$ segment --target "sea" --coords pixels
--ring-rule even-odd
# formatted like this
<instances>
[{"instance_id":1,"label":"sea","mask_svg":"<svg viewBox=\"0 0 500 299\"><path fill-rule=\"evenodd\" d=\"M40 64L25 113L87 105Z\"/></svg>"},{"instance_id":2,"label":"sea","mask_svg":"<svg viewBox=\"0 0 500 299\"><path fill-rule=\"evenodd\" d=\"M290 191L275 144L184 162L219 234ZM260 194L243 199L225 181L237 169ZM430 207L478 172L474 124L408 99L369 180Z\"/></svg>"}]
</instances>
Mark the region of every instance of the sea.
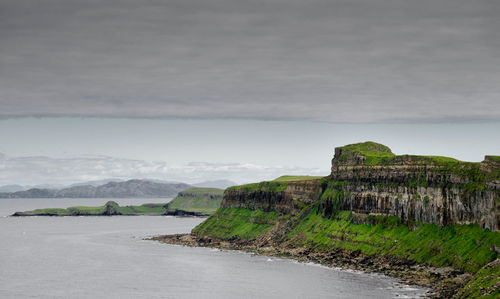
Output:
<instances>
[{"instance_id":1,"label":"sea","mask_svg":"<svg viewBox=\"0 0 500 299\"><path fill-rule=\"evenodd\" d=\"M168 216L32 217L9 217L14 212L50 207L63 208L79 205L97 206L105 204L107 199L17 199L0 199L0 298L354 298L422 298L428 290L424 288L402 284L395 279L382 275L330 268L311 263L302 263L289 259L259 256L244 252L179 246L150 241L145 238L163 234L186 233L205 219ZM133 205L151 202L169 202L164 198L132 199L114 199L121 205Z\"/></svg>"}]
</instances>

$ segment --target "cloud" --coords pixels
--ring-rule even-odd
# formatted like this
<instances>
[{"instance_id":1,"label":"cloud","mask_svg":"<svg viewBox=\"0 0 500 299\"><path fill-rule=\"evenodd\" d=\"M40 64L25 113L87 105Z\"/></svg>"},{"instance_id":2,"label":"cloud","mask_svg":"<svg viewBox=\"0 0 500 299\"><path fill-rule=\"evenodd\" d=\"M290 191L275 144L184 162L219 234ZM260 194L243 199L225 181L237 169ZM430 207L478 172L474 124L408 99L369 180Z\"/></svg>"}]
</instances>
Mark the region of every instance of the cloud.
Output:
<instances>
[{"instance_id":1,"label":"cloud","mask_svg":"<svg viewBox=\"0 0 500 299\"><path fill-rule=\"evenodd\" d=\"M219 163L193 162L180 165L170 165L161 161L148 161L116 158L105 156L92 156L68 158L52 158L43 156L21 157L9 157L0 153L0 185L16 184L25 185L37 185L41 184L60 185L68 185L74 183L112 178L121 179L143 178L194 183L210 180L227 179L240 183L258 181L270 179L286 174L320 174L320 170L313 168L308 168L289 166L265 166L248 163Z\"/></svg>"},{"instance_id":2,"label":"cloud","mask_svg":"<svg viewBox=\"0 0 500 299\"><path fill-rule=\"evenodd\" d=\"M285 119L338 122L439 121L500 120L500 47L499 24L500 1L434 0L410 1L376 0L328 1L273 0L269 1L235 0L108 1L66 0L3 0L0 7L0 117L31 116L170 117Z\"/></svg>"}]
</instances>

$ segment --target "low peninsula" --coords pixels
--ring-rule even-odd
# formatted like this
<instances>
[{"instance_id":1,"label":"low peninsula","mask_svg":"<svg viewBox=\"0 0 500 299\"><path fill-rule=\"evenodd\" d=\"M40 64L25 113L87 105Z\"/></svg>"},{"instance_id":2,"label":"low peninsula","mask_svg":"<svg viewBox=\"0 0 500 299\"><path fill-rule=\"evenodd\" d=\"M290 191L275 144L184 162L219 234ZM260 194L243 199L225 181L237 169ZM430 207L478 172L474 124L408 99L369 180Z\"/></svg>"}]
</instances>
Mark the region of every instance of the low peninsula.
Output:
<instances>
[{"instance_id":1,"label":"low peninsula","mask_svg":"<svg viewBox=\"0 0 500 299\"><path fill-rule=\"evenodd\" d=\"M221 206L215 213L192 230L191 234L159 236L151 239L172 244L245 250L260 254L281 256L320 263L324 265L378 272L399 278L408 283L429 287L432 291L429 296L437 298L500 298L500 156L486 156L482 162L464 162L452 158L436 156L396 155L386 146L371 141L336 148L331 166L331 175L324 177L282 177L275 180L226 188Z\"/></svg>"},{"instance_id":2,"label":"low peninsula","mask_svg":"<svg viewBox=\"0 0 500 299\"><path fill-rule=\"evenodd\" d=\"M109 201L103 206L92 207L80 206L70 207L65 209L61 208L48 208L22 212L16 212L11 216L108 216L121 215L126 216L149 215L195 216L209 216L215 212L221 203L224 190L215 188L201 188L193 187L179 193L173 200L168 203L148 203L136 206L120 206L114 201Z\"/></svg>"}]
</instances>

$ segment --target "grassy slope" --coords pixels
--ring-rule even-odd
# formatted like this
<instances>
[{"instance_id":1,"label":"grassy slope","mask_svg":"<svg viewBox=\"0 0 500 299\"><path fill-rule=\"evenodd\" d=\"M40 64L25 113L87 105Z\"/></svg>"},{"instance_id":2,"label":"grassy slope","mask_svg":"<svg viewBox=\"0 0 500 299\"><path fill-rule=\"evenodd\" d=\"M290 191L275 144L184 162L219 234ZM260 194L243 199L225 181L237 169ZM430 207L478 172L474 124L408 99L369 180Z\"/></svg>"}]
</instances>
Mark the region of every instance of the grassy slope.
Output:
<instances>
[{"instance_id":1,"label":"grassy slope","mask_svg":"<svg viewBox=\"0 0 500 299\"><path fill-rule=\"evenodd\" d=\"M490 264L478 271L471 281L460 291L457 297L460 298L475 298L479 297L483 293L488 293L490 294L481 296L481 298L488 299L495 299L500 298L500 261L497 261Z\"/></svg>"},{"instance_id":2,"label":"grassy slope","mask_svg":"<svg viewBox=\"0 0 500 299\"><path fill-rule=\"evenodd\" d=\"M278 214L274 212L253 211L242 208L219 208L216 213L211 216L205 221L193 229L193 233L225 239L236 237L240 239L254 239L273 227L277 220Z\"/></svg>"},{"instance_id":3,"label":"grassy slope","mask_svg":"<svg viewBox=\"0 0 500 299\"><path fill-rule=\"evenodd\" d=\"M291 231L288 237L294 244L329 250L336 248L340 248L353 251L357 250L370 255L391 255L437 266L450 266L470 272L474 272L483 266L497 258L498 254L490 249L495 245L500 244L500 234L495 232L481 229L476 225L462 225L442 227L432 224L425 224L419 223L410 229L407 225L401 223L397 217L379 216L370 219L377 225L359 224L353 224L353 217L350 211L344 211L337 214L334 219L324 218L313 210Z\"/></svg>"},{"instance_id":4,"label":"grassy slope","mask_svg":"<svg viewBox=\"0 0 500 299\"><path fill-rule=\"evenodd\" d=\"M238 190L250 192L255 191L264 191L277 192L281 192L285 190L289 182L298 181L310 180L314 180L324 178L320 176L293 176L285 175L277 178L271 181L265 181L261 182L229 187L225 190Z\"/></svg>"},{"instance_id":5,"label":"grassy slope","mask_svg":"<svg viewBox=\"0 0 500 299\"><path fill-rule=\"evenodd\" d=\"M462 225L446 227L442 227L432 224L417 224L411 229L406 225L402 224L397 217L377 216L369 219L377 225L359 224L354 224L351 212L347 211L341 212L333 219L323 217L314 209L295 226L287 236L287 240L295 245L328 250L339 248L354 251L358 250L368 255L390 255L436 266L450 266L470 272L474 272L498 257L497 253L490 249L495 245L500 245L500 233L481 229L476 225ZM281 220L288 218L273 212L253 211L241 208L224 208L219 210L213 215L194 229L193 233L226 239L236 237L240 239L252 239L269 230L276 222L279 216Z\"/></svg>"},{"instance_id":6,"label":"grassy slope","mask_svg":"<svg viewBox=\"0 0 500 299\"><path fill-rule=\"evenodd\" d=\"M176 198L175 198L168 204L169 210L173 210L178 209L182 210L207 214L213 214L221 204L224 190L215 188L190 188L190 189L180 192Z\"/></svg>"},{"instance_id":7,"label":"grassy slope","mask_svg":"<svg viewBox=\"0 0 500 299\"><path fill-rule=\"evenodd\" d=\"M298 181L311 180L320 179L323 177L321 176L297 176L283 175L285 176L281 176L273 180L275 182L283 182Z\"/></svg>"}]
</instances>

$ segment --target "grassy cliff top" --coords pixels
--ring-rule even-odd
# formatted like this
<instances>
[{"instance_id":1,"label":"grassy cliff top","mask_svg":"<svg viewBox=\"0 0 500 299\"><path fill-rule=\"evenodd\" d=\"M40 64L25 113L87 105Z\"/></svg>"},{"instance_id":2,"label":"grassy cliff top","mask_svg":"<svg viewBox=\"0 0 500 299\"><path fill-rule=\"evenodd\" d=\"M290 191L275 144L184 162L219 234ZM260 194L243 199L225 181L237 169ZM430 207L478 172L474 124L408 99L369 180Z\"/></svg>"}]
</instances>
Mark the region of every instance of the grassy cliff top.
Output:
<instances>
[{"instance_id":1,"label":"grassy cliff top","mask_svg":"<svg viewBox=\"0 0 500 299\"><path fill-rule=\"evenodd\" d=\"M307 176L309 175L301 176L297 176L283 175L285 176L281 176L273 180L275 182L285 182L298 181L311 180L320 179L324 176Z\"/></svg>"},{"instance_id":2,"label":"grassy cliff top","mask_svg":"<svg viewBox=\"0 0 500 299\"><path fill-rule=\"evenodd\" d=\"M335 149L335 156L332 162L337 163L376 165L388 161L397 155L393 154L390 148L384 145L369 141L367 142L346 145Z\"/></svg>"},{"instance_id":3,"label":"grassy cliff top","mask_svg":"<svg viewBox=\"0 0 500 299\"><path fill-rule=\"evenodd\" d=\"M500 156L486 156L484 162L467 162L448 157L440 156L418 155L395 155L387 146L370 141L361 143L352 144L341 147L335 148L335 156L332 161L332 165L356 165L377 166L400 165L409 165L438 166L443 173L452 173L468 180L472 183L483 186L485 181L491 181L500 179Z\"/></svg>"},{"instance_id":4,"label":"grassy cliff top","mask_svg":"<svg viewBox=\"0 0 500 299\"><path fill-rule=\"evenodd\" d=\"M186 190L179 192L179 195L189 194L204 195L218 195L222 196L224 191L223 189L215 188L205 188L197 187L193 187Z\"/></svg>"},{"instance_id":5,"label":"grassy cliff top","mask_svg":"<svg viewBox=\"0 0 500 299\"><path fill-rule=\"evenodd\" d=\"M220 205L222 201L224 190L215 188L191 188L181 192L173 200L168 203L168 209L173 210L177 209L186 211L195 212L206 214L211 214L215 212Z\"/></svg>"},{"instance_id":6,"label":"grassy cliff top","mask_svg":"<svg viewBox=\"0 0 500 299\"><path fill-rule=\"evenodd\" d=\"M333 160L334 163L339 163L373 165L387 165L411 163L412 164L430 164L435 165L448 166L451 164L480 164L475 162L465 162L452 158L443 156L421 155L408 155L410 154L398 155L394 154L388 146L369 141L360 143L346 145L335 149L335 156ZM500 156L489 156L487 157L493 161L500 161Z\"/></svg>"},{"instance_id":7,"label":"grassy cliff top","mask_svg":"<svg viewBox=\"0 0 500 299\"><path fill-rule=\"evenodd\" d=\"M261 191L280 192L284 191L290 182L299 181L315 180L323 178L322 176L295 176L285 175L277 178L271 181L263 181L258 183L254 183L248 184L229 187L229 188L225 190L238 190L250 192L255 191Z\"/></svg>"}]
</instances>

